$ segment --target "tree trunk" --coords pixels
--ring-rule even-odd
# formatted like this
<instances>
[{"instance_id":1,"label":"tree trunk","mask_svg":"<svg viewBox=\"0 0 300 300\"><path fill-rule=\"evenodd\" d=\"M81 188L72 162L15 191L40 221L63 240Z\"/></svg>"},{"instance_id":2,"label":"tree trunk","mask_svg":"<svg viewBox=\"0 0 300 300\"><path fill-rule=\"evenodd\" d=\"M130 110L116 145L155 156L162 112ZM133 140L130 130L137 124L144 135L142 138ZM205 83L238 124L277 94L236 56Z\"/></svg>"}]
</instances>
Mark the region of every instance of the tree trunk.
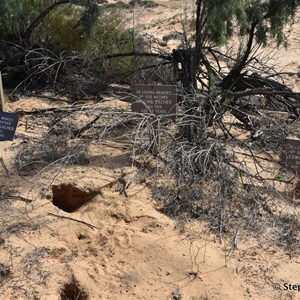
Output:
<instances>
[{"instance_id":1,"label":"tree trunk","mask_svg":"<svg viewBox=\"0 0 300 300\"><path fill-rule=\"evenodd\" d=\"M223 91L230 90L232 89L239 79L242 71L245 67L249 58L251 51L254 38L254 32L257 24L258 23L254 22L251 27L249 33L249 39L247 45L247 47L241 60L240 61L228 74L221 82L219 86Z\"/></svg>"},{"instance_id":2,"label":"tree trunk","mask_svg":"<svg viewBox=\"0 0 300 300\"><path fill-rule=\"evenodd\" d=\"M188 94L192 94L194 86L193 85L193 78L192 71L193 73L192 64L192 56L193 51L188 49L174 49L173 51L173 55L175 63L175 67L177 70L179 76L179 80L181 81L184 91Z\"/></svg>"},{"instance_id":3,"label":"tree trunk","mask_svg":"<svg viewBox=\"0 0 300 300\"><path fill-rule=\"evenodd\" d=\"M203 22L206 23L203 20L203 5L202 1L197 1L196 17L196 21L195 26L196 26L195 39L195 47L192 64L192 82L194 90L198 89L197 88L197 73L198 73L201 60L203 57L202 49L203 43L203 31L202 33L203 26Z\"/></svg>"}]
</instances>

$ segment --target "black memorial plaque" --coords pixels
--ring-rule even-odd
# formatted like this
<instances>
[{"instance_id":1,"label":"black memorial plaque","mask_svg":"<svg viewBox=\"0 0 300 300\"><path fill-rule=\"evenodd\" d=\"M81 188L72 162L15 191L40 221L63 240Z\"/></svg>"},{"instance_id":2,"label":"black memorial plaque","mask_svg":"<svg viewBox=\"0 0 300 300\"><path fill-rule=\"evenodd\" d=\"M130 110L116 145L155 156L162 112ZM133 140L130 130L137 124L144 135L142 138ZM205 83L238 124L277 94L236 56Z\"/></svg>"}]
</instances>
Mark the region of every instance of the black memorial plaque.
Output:
<instances>
[{"instance_id":1,"label":"black memorial plaque","mask_svg":"<svg viewBox=\"0 0 300 300\"><path fill-rule=\"evenodd\" d=\"M285 148L281 153L280 160L281 158L281 165L287 170L295 174L300 174L300 140L295 140L287 139L286 142Z\"/></svg>"},{"instance_id":2,"label":"black memorial plaque","mask_svg":"<svg viewBox=\"0 0 300 300\"><path fill-rule=\"evenodd\" d=\"M172 85L153 85L137 84L132 86L132 93L138 98L132 105L132 110L136 112L143 113L151 113L157 115L174 115L171 117L176 118L176 105L177 101L176 86Z\"/></svg>"},{"instance_id":3,"label":"black memorial plaque","mask_svg":"<svg viewBox=\"0 0 300 300\"><path fill-rule=\"evenodd\" d=\"M14 113L0 112L0 141L2 141L13 140L17 126L19 117L18 116L18 115Z\"/></svg>"}]
</instances>

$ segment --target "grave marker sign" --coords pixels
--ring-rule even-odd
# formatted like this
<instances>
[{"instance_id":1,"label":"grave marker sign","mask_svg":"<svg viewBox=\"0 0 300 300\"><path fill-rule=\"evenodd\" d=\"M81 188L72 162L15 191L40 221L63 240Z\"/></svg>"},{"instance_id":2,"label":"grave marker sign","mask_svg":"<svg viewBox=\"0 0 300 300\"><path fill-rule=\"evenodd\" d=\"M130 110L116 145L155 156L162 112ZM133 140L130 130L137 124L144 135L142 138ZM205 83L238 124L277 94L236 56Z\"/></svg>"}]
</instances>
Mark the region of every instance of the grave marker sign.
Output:
<instances>
[{"instance_id":1,"label":"grave marker sign","mask_svg":"<svg viewBox=\"0 0 300 300\"><path fill-rule=\"evenodd\" d=\"M140 100L136 100L132 105L132 110L136 112L143 113L151 113L157 115L169 115L167 114L175 115L171 117L176 118L176 105L177 101L176 86L174 85L154 85L136 84L132 86L132 93Z\"/></svg>"},{"instance_id":2,"label":"grave marker sign","mask_svg":"<svg viewBox=\"0 0 300 300\"><path fill-rule=\"evenodd\" d=\"M300 175L300 140L295 140L287 139L286 141L285 150L283 151L282 152L280 156L281 162L282 167L286 168L286 170L287 170L295 174L296 174Z\"/></svg>"},{"instance_id":3,"label":"grave marker sign","mask_svg":"<svg viewBox=\"0 0 300 300\"><path fill-rule=\"evenodd\" d=\"M14 113L0 112L0 141L2 141L13 140L17 126L19 117L18 116L18 115Z\"/></svg>"}]
</instances>

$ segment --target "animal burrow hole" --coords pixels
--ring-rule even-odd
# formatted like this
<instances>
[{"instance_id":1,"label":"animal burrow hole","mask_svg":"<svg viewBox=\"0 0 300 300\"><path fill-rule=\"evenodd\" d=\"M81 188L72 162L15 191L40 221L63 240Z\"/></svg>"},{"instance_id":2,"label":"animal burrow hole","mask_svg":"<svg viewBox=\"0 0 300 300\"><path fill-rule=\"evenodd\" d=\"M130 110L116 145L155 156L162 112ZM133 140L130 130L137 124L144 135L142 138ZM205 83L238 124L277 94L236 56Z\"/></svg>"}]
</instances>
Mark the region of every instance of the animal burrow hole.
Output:
<instances>
[{"instance_id":1,"label":"animal burrow hole","mask_svg":"<svg viewBox=\"0 0 300 300\"><path fill-rule=\"evenodd\" d=\"M53 205L54 205L66 212L71 213L76 211L84 205L86 204L94 198L98 192L90 190L85 191L71 184L63 184L59 185L52 185L52 195L53 193L52 201Z\"/></svg>"},{"instance_id":2,"label":"animal burrow hole","mask_svg":"<svg viewBox=\"0 0 300 300\"><path fill-rule=\"evenodd\" d=\"M79 284L73 276L70 282L65 284L62 289L60 293L60 299L63 300L88 300L88 296L86 292L81 288Z\"/></svg>"}]
</instances>

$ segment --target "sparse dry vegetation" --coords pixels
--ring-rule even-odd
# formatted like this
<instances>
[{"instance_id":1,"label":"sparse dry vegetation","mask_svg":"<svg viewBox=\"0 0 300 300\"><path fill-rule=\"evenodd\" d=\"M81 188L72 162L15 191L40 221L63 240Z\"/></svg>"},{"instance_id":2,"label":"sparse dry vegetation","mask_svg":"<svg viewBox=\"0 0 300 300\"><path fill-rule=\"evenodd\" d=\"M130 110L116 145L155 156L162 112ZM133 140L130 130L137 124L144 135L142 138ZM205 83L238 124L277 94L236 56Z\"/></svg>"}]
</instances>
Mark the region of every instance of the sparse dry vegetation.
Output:
<instances>
[{"instance_id":1,"label":"sparse dry vegetation","mask_svg":"<svg viewBox=\"0 0 300 300\"><path fill-rule=\"evenodd\" d=\"M287 244L283 242L288 224L295 227L297 218L292 211L289 220L283 207L290 206L289 196L277 187L281 182L291 187L296 178L279 166L278 156L285 136L297 129L298 122L282 125L282 116L270 115L264 112L257 126L258 137L246 134L239 121L227 115L223 117L222 122L216 121L212 126L208 126L205 115L201 113L201 106L193 108L199 113L192 118L190 112L180 111L175 122L170 121L167 116L156 117L152 115L145 116L126 109L108 109L101 104L91 106L81 105L52 112L51 118L43 117L44 123L42 127L51 129L45 131L42 137L33 142L25 143L16 156L16 170L23 175L36 175L41 171L59 164L63 167L70 164L84 165L93 162L93 157L89 152L89 144L101 145L108 142L124 143L131 147L130 164L137 166L140 170L135 179L146 178L152 189L152 197L157 201L160 211L179 221L202 220L206 222L211 230L219 239L246 240L250 237L256 237L262 243L266 242L264 233L268 232L270 242L275 240L286 250ZM298 238L294 237L289 240L289 249L296 249L299 243ZM79 121L78 108L80 114L85 116L84 124ZM159 130L153 126L159 122ZM296 252L290 250L290 255ZM195 103L201 102L194 99ZM127 100L129 95L125 94Z\"/></svg>"},{"instance_id":2,"label":"sparse dry vegetation","mask_svg":"<svg viewBox=\"0 0 300 300\"><path fill-rule=\"evenodd\" d=\"M16 27L0 41L0 70L4 71L5 84L12 84L13 91L39 97L47 92L51 94L43 108L36 106L18 108L23 132L17 132L12 163L2 160L4 178L0 183L0 252L4 258L0 262L0 286L16 297L38 298L47 285L57 288L45 297L59 294L60 299L89 299L92 291L84 287L85 278L75 275L80 268L86 268L90 280L98 287L100 280L125 299L136 296L135 289L139 284L150 299L163 295L170 299L186 299L185 287L201 284L204 277L212 272L206 268L207 250L213 244L221 245L217 250L223 254L222 268L228 265L241 253L246 255L248 248L264 251L274 251L294 262L300 255L299 181L298 174L293 174L282 165L280 158L287 136L299 137L299 93L288 86L289 74L279 71L266 58L260 59L257 52L272 37L279 43L284 42L283 27L295 14L300 2L293 2L276 28L273 22L281 13L271 10L269 2L249 1L253 4L244 8L243 1L229 1L230 11L219 2L221 18L217 20L218 13L209 0L198 1L190 12L196 14L190 18L185 10L182 32L170 32L161 39L166 43L179 38L181 45L168 53L159 39L146 35L135 26L135 8L154 9L159 6L153 1L131 1L112 3L101 1L40 1L35 16L29 16L16 35ZM177 84L177 116L133 112L130 105L139 99L128 86L132 83ZM140 261L149 261L160 275L160 285L153 293L144 287L153 284L152 271L145 275L145 265L138 269L136 256L152 246L153 253ZM78 194L76 207L66 205L66 194L55 197L55 187L70 187ZM271 271L260 264L257 273L236 266L235 274L264 274L263 286L273 281ZM67 272L60 276L60 291L51 278L50 262L55 267L65 265ZM241 42L238 50L223 50L222 45L238 31ZM175 265L163 256L157 265L152 257L179 254ZM19 194L11 189L15 177L22 185L25 194ZM174 234L180 236L171 243L175 250L160 245L160 239L171 240ZM52 5L56 6L36 24L37 17ZM211 299L207 289L197 294L198 299ZM128 14L132 14L133 26L124 26ZM27 1L28 6L20 6L20 12L29 11L33 2ZM79 191L92 190L85 202ZM157 215L162 213L167 216L163 224L157 221ZM37 281L27 290L22 286L29 280ZM39 232L45 233L45 245L37 237ZM25 241L20 251L14 240ZM149 205L157 210L150 213L143 211ZM60 244L55 249L51 242L55 237ZM92 20L100 21L87 25L87 15ZM210 29L212 22L216 22L216 29ZM283 1L283 8L289 7L287 1ZM70 178L74 178L75 184L69 185ZM23 248L28 252L17 255ZM9 28L2 22L0 28ZM116 256L116 264L111 263Z\"/></svg>"}]
</instances>

